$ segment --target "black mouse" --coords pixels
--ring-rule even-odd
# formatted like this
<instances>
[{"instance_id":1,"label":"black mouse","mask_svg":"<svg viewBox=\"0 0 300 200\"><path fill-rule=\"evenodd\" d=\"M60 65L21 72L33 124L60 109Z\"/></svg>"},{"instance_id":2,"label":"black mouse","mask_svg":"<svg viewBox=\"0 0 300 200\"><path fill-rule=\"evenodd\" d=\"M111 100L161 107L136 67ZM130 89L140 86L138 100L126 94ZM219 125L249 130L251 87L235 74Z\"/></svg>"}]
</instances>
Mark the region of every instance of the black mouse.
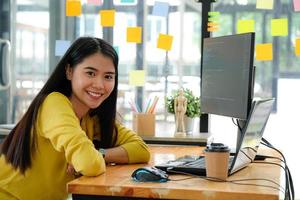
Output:
<instances>
[{"instance_id":1,"label":"black mouse","mask_svg":"<svg viewBox=\"0 0 300 200\"><path fill-rule=\"evenodd\" d=\"M168 179L168 174L162 170L159 169L154 167L143 167L135 170L131 175L134 180L140 182L166 182L170 179Z\"/></svg>"}]
</instances>

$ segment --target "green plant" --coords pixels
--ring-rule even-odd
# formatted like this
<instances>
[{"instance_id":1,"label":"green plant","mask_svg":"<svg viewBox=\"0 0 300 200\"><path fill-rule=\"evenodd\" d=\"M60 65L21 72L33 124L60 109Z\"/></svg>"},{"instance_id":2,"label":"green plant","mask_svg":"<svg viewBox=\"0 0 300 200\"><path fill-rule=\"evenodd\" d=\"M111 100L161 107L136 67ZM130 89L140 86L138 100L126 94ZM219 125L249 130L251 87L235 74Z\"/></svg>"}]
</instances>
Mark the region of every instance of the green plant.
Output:
<instances>
[{"instance_id":1,"label":"green plant","mask_svg":"<svg viewBox=\"0 0 300 200\"><path fill-rule=\"evenodd\" d=\"M183 88L184 94L184 95L187 99L187 107L186 116L191 118L198 117L201 115L200 108L200 98L194 96L191 90L185 88L184 90ZM177 91L173 91L171 96L166 97L165 101L166 109L167 107L167 112L175 114L174 113L174 102L175 98L179 95L179 90L175 90Z\"/></svg>"}]
</instances>

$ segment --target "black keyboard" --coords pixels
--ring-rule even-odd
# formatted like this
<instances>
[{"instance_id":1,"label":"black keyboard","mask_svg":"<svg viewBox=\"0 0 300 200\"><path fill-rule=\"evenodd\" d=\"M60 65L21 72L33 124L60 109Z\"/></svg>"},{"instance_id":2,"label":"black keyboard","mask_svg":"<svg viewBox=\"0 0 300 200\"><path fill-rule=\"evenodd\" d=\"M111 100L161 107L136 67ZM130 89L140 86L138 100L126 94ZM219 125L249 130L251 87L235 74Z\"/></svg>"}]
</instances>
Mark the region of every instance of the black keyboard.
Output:
<instances>
[{"instance_id":1,"label":"black keyboard","mask_svg":"<svg viewBox=\"0 0 300 200\"><path fill-rule=\"evenodd\" d=\"M197 156L199 157L191 156L184 156L184 157L177 158L179 159L169 161L166 163L155 166L156 167L165 171L169 173L176 173L176 172L180 173L180 172L192 174L197 175L204 176L206 175L205 162L205 157L203 156ZM232 156L229 157L228 165L228 169L231 167L234 157Z\"/></svg>"}]
</instances>

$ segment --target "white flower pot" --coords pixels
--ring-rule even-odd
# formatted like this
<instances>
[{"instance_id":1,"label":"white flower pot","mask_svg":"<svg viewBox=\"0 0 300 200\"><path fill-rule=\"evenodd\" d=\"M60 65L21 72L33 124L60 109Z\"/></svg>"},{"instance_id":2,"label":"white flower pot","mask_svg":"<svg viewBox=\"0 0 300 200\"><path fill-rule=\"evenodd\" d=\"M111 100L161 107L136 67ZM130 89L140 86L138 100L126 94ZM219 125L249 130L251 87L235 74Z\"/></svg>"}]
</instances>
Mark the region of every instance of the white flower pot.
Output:
<instances>
[{"instance_id":1,"label":"white flower pot","mask_svg":"<svg viewBox=\"0 0 300 200\"><path fill-rule=\"evenodd\" d=\"M184 122L186 133L187 135L191 135L193 134L194 122L194 118L187 117L185 114L184 118Z\"/></svg>"},{"instance_id":2,"label":"white flower pot","mask_svg":"<svg viewBox=\"0 0 300 200\"><path fill-rule=\"evenodd\" d=\"M186 116L185 114L184 117L184 122L185 130L187 135L191 135L193 134L194 122L195 118L191 118ZM175 124L176 122L176 117L174 114Z\"/></svg>"}]
</instances>

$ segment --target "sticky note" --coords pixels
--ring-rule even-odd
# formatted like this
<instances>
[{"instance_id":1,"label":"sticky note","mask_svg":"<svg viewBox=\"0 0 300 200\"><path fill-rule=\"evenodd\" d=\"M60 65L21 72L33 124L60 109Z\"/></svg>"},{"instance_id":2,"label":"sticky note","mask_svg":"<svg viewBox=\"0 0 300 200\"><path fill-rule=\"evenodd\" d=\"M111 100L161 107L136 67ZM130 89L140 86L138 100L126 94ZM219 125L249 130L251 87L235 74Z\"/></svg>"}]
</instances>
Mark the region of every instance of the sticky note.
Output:
<instances>
[{"instance_id":1,"label":"sticky note","mask_svg":"<svg viewBox=\"0 0 300 200\"><path fill-rule=\"evenodd\" d=\"M152 15L156 16L160 16L165 17L168 15L169 9L169 4L166 2L155 1L152 12Z\"/></svg>"},{"instance_id":2,"label":"sticky note","mask_svg":"<svg viewBox=\"0 0 300 200\"><path fill-rule=\"evenodd\" d=\"M300 56L300 38L299 38L295 40L297 41L296 42L295 53L297 56Z\"/></svg>"},{"instance_id":3,"label":"sticky note","mask_svg":"<svg viewBox=\"0 0 300 200\"><path fill-rule=\"evenodd\" d=\"M257 0L256 4L256 8L259 9L273 9L274 0Z\"/></svg>"},{"instance_id":4,"label":"sticky note","mask_svg":"<svg viewBox=\"0 0 300 200\"><path fill-rule=\"evenodd\" d=\"M119 46L113 46L114 49L119 56Z\"/></svg>"},{"instance_id":5,"label":"sticky note","mask_svg":"<svg viewBox=\"0 0 300 200\"><path fill-rule=\"evenodd\" d=\"M163 49L167 51L171 50L172 46L173 38L173 36L164 34L159 34L159 36L157 42L157 48Z\"/></svg>"},{"instance_id":6,"label":"sticky note","mask_svg":"<svg viewBox=\"0 0 300 200\"><path fill-rule=\"evenodd\" d=\"M211 17L216 17L220 15L220 12L208 12L208 16Z\"/></svg>"},{"instance_id":7,"label":"sticky note","mask_svg":"<svg viewBox=\"0 0 300 200\"><path fill-rule=\"evenodd\" d=\"M214 32L219 30L218 26L214 26L216 27L208 27L207 30L209 32Z\"/></svg>"},{"instance_id":8,"label":"sticky note","mask_svg":"<svg viewBox=\"0 0 300 200\"><path fill-rule=\"evenodd\" d=\"M145 70L132 70L131 72L130 70L129 77L129 85L136 86L144 86L145 82Z\"/></svg>"},{"instance_id":9,"label":"sticky note","mask_svg":"<svg viewBox=\"0 0 300 200\"><path fill-rule=\"evenodd\" d=\"M280 19L272 19L271 22L271 35L274 36L287 36L288 34L288 22L287 18L282 18Z\"/></svg>"},{"instance_id":10,"label":"sticky note","mask_svg":"<svg viewBox=\"0 0 300 200\"><path fill-rule=\"evenodd\" d=\"M213 17L209 17L208 20L210 22L218 22L219 21L219 17L217 16Z\"/></svg>"},{"instance_id":11,"label":"sticky note","mask_svg":"<svg viewBox=\"0 0 300 200\"><path fill-rule=\"evenodd\" d=\"M81 1L79 0L66 0L66 16L77 16L81 15Z\"/></svg>"},{"instance_id":12,"label":"sticky note","mask_svg":"<svg viewBox=\"0 0 300 200\"><path fill-rule=\"evenodd\" d=\"M70 46L71 42L70 41L62 40L56 40L55 47L55 56L63 56L67 50Z\"/></svg>"},{"instance_id":13,"label":"sticky note","mask_svg":"<svg viewBox=\"0 0 300 200\"><path fill-rule=\"evenodd\" d=\"M210 32L214 32L218 30L219 28L219 24L215 22L208 22L207 27L208 25L207 31Z\"/></svg>"},{"instance_id":14,"label":"sticky note","mask_svg":"<svg viewBox=\"0 0 300 200\"><path fill-rule=\"evenodd\" d=\"M102 0L87 0L87 4L96 5L101 5L102 4Z\"/></svg>"},{"instance_id":15,"label":"sticky note","mask_svg":"<svg viewBox=\"0 0 300 200\"><path fill-rule=\"evenodd\" d=\"M140 43L141 43L142 39L142 28L140 27L128 27L127 30L127 42Z\"/></svg>"},{"instance_id":16,"label":"sticky note","mask_svg":"<svg viewBox=\"0 0 300 200\"><path fill-rule=\"evenodd\" d=\"M272 43L267 43L263 44L257 44L256 47L256 60L266 61L268 60L272 60L273 58L273 52Z\"/></svg>"},{"instance_id":17,"label":"sticky note","mask_svg":"<svg viewBox=\"0 0 300 200\"><path fill-rule=\"evenodd\" d=\"M242 33L255 32L255 21L253 20L238 20L237 25L237 33Z\"/></svg>"},{"instance_id":18,"label":"sticky note","mask_svg":"<svg viewBox=\"0 0 300 200\"><path fill-rule=\"evenodd\" d=\"M101 25L101 26L106 27L110 27L114 26L115 22L115 10L101 10L99 13L101 20L100 19Z\"/></svg>"},{"instance_id":19,"label":"sticky note","mask_svg":"<svg viewBox=\"0 0 300 200\"><path fill-rule=\"evenodd\" d=\"M208 22L207 26L208 24L208 27L213 27L218 26L218 23L214 22Z\"/></svg>"},{"instance_id":20,"label":"sticky note","mask_svg":"<svg viewBox=\"0 0 300 200\"><path fill-rule=\"evenodd\" d=\"M122 0L119 2L124 3L134 3L136 1L134 0Z\"/></svg>"},{"instance_id":21,"label":"sticky note","mask_svg":"<svg viewBox=\"0 0 300 200\"><path fill-rule=\"evenodd\" d=\"M294 7L294 11L300 11L300 0L293 0Z\"/></svg>"}]
</instances>

